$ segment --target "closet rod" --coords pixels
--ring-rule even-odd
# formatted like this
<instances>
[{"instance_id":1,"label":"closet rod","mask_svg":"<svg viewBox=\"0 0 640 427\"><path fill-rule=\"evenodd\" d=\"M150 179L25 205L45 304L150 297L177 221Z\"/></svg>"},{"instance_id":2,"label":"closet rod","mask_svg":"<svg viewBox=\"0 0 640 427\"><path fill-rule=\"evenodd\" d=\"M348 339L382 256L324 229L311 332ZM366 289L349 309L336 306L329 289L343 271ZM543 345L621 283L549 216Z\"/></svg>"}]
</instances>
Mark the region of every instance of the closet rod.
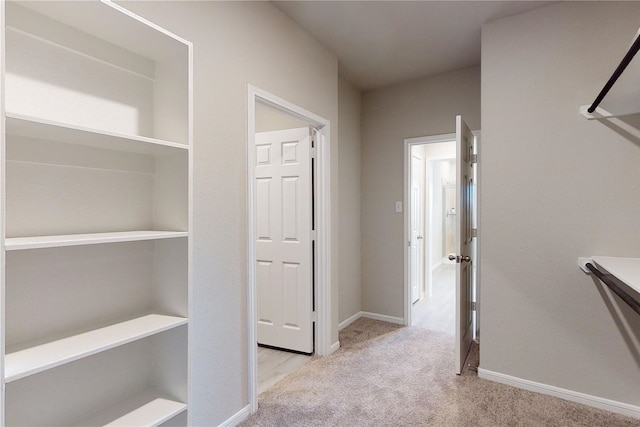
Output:
<instances>
[{"instance_id":1,"label":"closet rod","mask_svg":"<svg viewBox=\"0 0 640 427\"><path fill-rule=\"evenodd\" d=\"M620 76L624 71L640 48L640 31L637 35L632 45L614 72L587 111L592 114Z\"/></svg>"},{"instance_id":2,"label":"closet rod","mask_svg":"<svg viewBox=\"0 0 640 427\"><path fill-rule=\"evenodd\" d=\"M600 280L605 284L625 302L637 313L640 314L640 302L631 296L617 284L614 280L615 276L608 274L604 274L594 266L590 263L586 263L585 266L587 268Z\"/></svg>"}]
</instances>

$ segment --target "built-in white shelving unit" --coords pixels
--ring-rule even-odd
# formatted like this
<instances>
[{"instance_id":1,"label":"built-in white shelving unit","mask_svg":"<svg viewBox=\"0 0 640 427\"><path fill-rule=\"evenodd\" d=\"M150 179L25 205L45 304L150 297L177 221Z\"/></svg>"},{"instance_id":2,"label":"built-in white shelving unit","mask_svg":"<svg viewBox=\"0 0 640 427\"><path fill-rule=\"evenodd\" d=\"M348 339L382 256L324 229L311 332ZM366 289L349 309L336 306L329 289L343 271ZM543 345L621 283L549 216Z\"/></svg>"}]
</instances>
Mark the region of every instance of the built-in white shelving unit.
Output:
<instances>
[{"instance_id":1,"label":"built-in white shelving unit","mask_svg":"<svg viewBox=\"0 0 640 427\"><path fill-rule=\"evenodd\" d=\"M0 340L1 424L8 426L51 425L100 425L127 426L184 425L188 419L188 368L191 244L192 44L109 1L86 1L8 1L0 3L3 26L0 156L1 335Z\"/></svg>"}]
</instances>

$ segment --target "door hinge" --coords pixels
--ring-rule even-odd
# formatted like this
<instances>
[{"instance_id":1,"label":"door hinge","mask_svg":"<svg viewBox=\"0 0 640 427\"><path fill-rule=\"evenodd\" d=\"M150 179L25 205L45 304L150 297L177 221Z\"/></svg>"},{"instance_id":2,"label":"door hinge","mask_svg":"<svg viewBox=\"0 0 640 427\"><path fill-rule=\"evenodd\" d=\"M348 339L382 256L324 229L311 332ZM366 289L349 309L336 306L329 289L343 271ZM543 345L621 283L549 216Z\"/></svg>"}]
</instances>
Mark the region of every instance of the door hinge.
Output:
<instances>
[{"instance_id":1,"label":"door hinge","mask_svg":"<svg viewBox=\"0 0 640 427\"><path fill-rule=\"evenodd\" d=\"M316 311L312 311L311 316L311 320L314 322L318 321L317 320L317 313Z\"/></svg>"},{"instance_id":2,"label":"door hinge","mask_svg":"<svg viewBox=\"0 0 640 427\"><path fill-rule=\"evenodd\" d=\"M317 150L315 147L312 147L311 150L311 158L316 158Z\"/></svg>"},{"instance_id":3,"label":"door hinge","mask_svg":"<svg viewBox=\"0 0 640 427\"><path fill-rule=\"evenodd\" d=\"M472 164L476 164L477 162L477 154L472 154L471 157L471 162Z\"/></svg>"},{"instance_id":4,"label":"door hinge","mask_svg":"<svg viewBox=\"0 0 640 427\"><path fill-rule=\"evenodd\" d=\"M478 232L477 228L473 228L471 231L471 237L476 238L477 238L477 232Z\"/></svg>"},{"instance_id":5,"label":"door hinge","mask_svg":"<svg viewBox=\"0 0 640 427\"><path fill-rule=\"evenodd\" d=\"M477 309L477 304L474 300L474 302L471 302L471 309L472 311L476 311Z\"/></svg>"},{"instance_id":6,"label":"door hinge","mask_svg":"<svg viewBox=\"0 0 640 427\"><path fill-rule=\"evenodd\" d=\"M311 240L313 241L317 240L316 239L317 234L315 230L312 230L311 233Z\"/></svg>"}]
</instances>

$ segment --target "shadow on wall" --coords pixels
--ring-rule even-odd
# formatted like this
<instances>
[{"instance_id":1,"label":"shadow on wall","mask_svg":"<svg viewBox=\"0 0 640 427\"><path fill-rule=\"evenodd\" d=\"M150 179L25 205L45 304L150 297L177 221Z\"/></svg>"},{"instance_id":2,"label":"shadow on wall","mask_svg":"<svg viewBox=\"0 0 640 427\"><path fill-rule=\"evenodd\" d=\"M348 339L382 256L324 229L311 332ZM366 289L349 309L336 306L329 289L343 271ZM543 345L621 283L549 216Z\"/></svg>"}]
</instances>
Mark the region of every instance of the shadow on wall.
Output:
<instances>
[{"instance_id":1,"label":"shadow on wall","mask_svg":"<svg viewBox=\"0 0 640 427\"><path fill-rule=\"evenodd\" d=\"M598 119L598 121L628 140L640 147L640 113L621 117L604 119Z\"/></svg>"},{"instance_id":2,"label":"shadow on wall","mask_svg":"<svg viewBox=\"0 0 640 427\"><path fill-rule=\"evenodd\" d=\"M607 307L608 310L623 338L626 344L634 358L636 364L640 369L640 315L636 312L621 299L610 291L598 278L592 277L594 283Z\"/></svg>"}]
</instances>

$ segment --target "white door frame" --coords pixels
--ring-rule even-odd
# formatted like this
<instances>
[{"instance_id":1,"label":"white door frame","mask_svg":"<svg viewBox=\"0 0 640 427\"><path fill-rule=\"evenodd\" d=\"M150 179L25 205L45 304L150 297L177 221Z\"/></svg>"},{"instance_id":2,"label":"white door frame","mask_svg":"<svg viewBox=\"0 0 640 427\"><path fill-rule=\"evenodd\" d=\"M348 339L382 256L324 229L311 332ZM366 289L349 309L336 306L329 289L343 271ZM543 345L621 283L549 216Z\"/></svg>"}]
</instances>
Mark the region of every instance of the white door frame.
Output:
<instances>
[{"instance_id":1,"label":"white door frame","mask_svg":"<svg viewBox=\"0 0 640 427\"><path fill-rule=\"evenodd\" d=\"M404 139L404 188L403 192L404 200L404 215L403 234L405 243L409 241L410 235L410 215L409 208L410 194L409 189L410 175L410 164L409 160L412 146L417 145L456 141L456 133L446 134L408 138ZM404 244L404 324L408 326L411 325L411 309L412 305L411 296L410 269L410 247ZM480 285L480 276L479 265L476 263L476 288L479 289ZM479 155L479 145L480 131L471 131L476 138L476 148ZM478 194L479 182L476 182L476 198ZM476 256L479 257L479 245L477 245L477 252ZM478 313L476 310L476 323L478 320ZM476 203L476 206L480 205Z\"/></svg>"},{"instance_id":2,"label":"white door frame","mask_svg":"<svg viewBox=\"0 0 640 427\"><path fill-rule=\"evenodd\" d=\"M330 200L330 121L248 83L247 88L248 99L247 106L247 217L247 286L248 368L248 395L251 414L258 410L257 363L257 296L255 266L254 220L253 209L255 170L255 111L257 102L305 121L318 130L318 141L316 141L315 212L316 237L315 272L315 309L316 315L315 326L315 355L324 356L331 354L331 226L330 215L331 211Z\"/></svg>"}]
</instances>

